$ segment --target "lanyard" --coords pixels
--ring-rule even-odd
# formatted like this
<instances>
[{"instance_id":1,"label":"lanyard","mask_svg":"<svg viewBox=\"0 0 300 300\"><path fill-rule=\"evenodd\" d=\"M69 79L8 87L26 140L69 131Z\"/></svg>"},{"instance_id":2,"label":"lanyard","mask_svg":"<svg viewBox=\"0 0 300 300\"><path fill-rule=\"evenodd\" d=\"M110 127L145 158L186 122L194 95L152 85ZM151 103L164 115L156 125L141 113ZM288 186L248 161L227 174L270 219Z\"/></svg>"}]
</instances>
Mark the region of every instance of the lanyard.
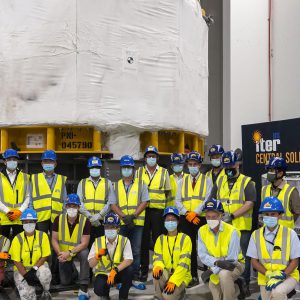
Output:
<instances>
[{"instance_id":1,"label":"lanyard","mask_svg":"<svg viewBox=\"0 0 300 300\"><path fill-rule=\"evenodd\" d=\"M156 175L157 169L155 169L154 174L153 172L151 179L149 173L149 172L146 168L145 171L149 178L149 182L148 187L150 187L153 179L154 179L155 175Z\"/></svg>"},{"instance_id":2,"label":"lanyard","mask_svg":"<svg viewBox=\"0 0 300 300\"><path fill-rule=\"evenodd\" d=\"M114 263L114 259L117 247L118 247L118 243L119 239L117 235L117 241L116 246L115 248L112 256L111 257L108 250L107 252L109 259L111 267L110 269L112 270Z\"/></svg>"},{"instance_id":3,"label":"lanyard","mask_svg":"<svg viewBox=\"0 0 300 300\"><path fill-rule=\"evenodd\" d=\"M28 240L26 235L25 234L24 232L25 239L30 253L30 265L32 265L32 260L33 252L34 244L36 235L36 231L34 234L34 238L32 243L32 247L30 251L30 249Z\"/></svg>"},{"instance_id":4,"label":"lanyard","mask_svg":"<svg viewBox=\"0 0 300 300\"><path fill-rule=\"evenodd\" d=\"M167 235L167 241L169 253L171 257L171 262L172 266L171 273L172 273L174 272L173 265L174 260L173 259L175 246L178 235L177 233L173 246L172 253L171 252L169 242L169 238Z\"/></svg>"},{"instance_id":5,"label":"lanyard","mask_svg":"<svg viewBox=\"0 0 300 300\"><path fill-rule=\"evenodd\" d=\"M266 242L272 245L273 247L273 252L274 250L274 243L278 233L279 229L279 226L276 233L272 242L266 239L265 238L264 233L265 235L265 228L264 226L263 232L263 236ZM277 248L276 245L275 248Z\"/></svg>"}]
</instances>

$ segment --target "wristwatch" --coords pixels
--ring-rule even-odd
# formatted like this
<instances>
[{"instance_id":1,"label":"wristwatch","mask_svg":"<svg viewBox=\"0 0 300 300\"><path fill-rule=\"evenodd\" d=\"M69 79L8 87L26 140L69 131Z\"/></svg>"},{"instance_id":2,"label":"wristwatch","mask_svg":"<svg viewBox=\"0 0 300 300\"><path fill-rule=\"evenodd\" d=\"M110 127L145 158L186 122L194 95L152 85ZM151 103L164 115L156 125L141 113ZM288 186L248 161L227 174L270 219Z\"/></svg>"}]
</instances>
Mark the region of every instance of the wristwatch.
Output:
<instances>
[{"instance_id":1,"label":"wristwatch","mask_svg":"<svg viewBox=\"0 0 300 300\"><path fill-rule=\"evenodd\" d=\"M70 250L69 249L70 256L73 257L77 254L74 253Z\"/></svg>"},{"instance_id":2,"label":"wristwatch","mask_svg":"<svg viewBox=\"0 0 300 300\"><path fill-rule=\"evenodd\" d=\"M36 271L39 269L39 268L40 267L36 266L31 267Z\"/></svg>"},{"instance_id":3,"label":"wristwatch","mask_svg":"<svg viewBox=\"0 0 300 300\"><path fill-rule=\"evenodd\" d=\"M236 217L232 214L230 214L232 220Z\"/></svg>"},{"instance_id":4,"label":"wristwatch","mask_svg":"<svg viewBox=\"0 0 300 300\"><path fill-rule=\"evenodd\" d=\"M116 271L117 274L119 271L120 270L116 267L112 268Z\"/></svg>"}]
</instances>

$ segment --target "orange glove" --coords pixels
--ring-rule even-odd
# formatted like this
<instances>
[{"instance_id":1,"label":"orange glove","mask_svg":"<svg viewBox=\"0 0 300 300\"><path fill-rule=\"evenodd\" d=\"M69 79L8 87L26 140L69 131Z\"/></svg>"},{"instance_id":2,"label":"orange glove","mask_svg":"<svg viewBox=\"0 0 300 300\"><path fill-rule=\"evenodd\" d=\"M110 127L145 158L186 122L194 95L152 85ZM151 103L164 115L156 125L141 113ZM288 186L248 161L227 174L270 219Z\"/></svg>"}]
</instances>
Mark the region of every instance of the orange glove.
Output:
<instances>
[{"instance_id":1,"label":"orange glove","mask_svg":"<svg viewBox=\"0 0 300 300\"><path fill-rule=\"evenodd\" d=\"M187 212L185 215L185 216L187 220L188 221L195 224L196 225L198 225L200 222L200 220L198 216L195 212L189 211L191 212ZM197 218L197 220L194 219Z\"/></svg>"},{"instance_id":2,"label":"orange glove","mask_svg":"<svg viewBox=\"0 0 300 300\"><path fill-rule=\"evenodd\" d=\"M100 260L102 256L106 255L107 251L107 249L101 248L103 249L99 249L98 251L99 252L95 254L95 258L98 260Z\"/></svg>"},{"instance_id":3,"label":"orange glove","mask_svg":"<svg viewBox=\"0 0 300 300\"><path fill-rule=\"evenodd\" d=\"M164 293L169 295L174 293L176 285L175 284L171 282L167 282L165 286L163 291Z\"/></svg>"},{"instance_id":4,"label":"orange glove","mask_svg":"<svg viewBox=\"0 0 300 300\"><path fill-rule=\"evenodd\" d=\"M10 259L10 255L8 253L4 252L0 252L0 259L5 260L6 260Z\"/></svg>"},{"instance_id":5,"label":"orange glove","mask_svg":"<svg viewBox=\"0 0 300 300\"><path fill-rule=\"evenodd\" d=\"M192 221L193 224L195 225L199 225L200 223L200 219L197 215Z\"/></svg>"},{"instance_id":6,"label":"orange glove","mask_svg":"<svg viewBox=\"0 0 300 300\"><path fill-rule=\"evenodd\" d=\"M10 221L14 221L18 219L21 216L22 212L20 210L16 209L12 209L7 215Z\"/></svg>"},{"instance_id":7,"label":"orange glove","mask_svg":"<svg viewBox=\"0 0 300 300\"><path fill-rule=\"evenodd\" d=\"M155 268L154 266L153 273L153 278L158 279L156 280L160 279L160 276L161 278L163 272L163 268L158 266L156 266Z\"/></svg>"},{"instance_id":8,"label":"orange glove","mask_svg":"<svg viewBox=\"0 0 300 300\"><path fill-rule=\"evenodd\" d=\"M107 284L112 286L113 285L114 285L115 278L118 272L115 270L118 268L115 268L111 270L108 276L107 283Z\"/></svg>"}]
</instances>

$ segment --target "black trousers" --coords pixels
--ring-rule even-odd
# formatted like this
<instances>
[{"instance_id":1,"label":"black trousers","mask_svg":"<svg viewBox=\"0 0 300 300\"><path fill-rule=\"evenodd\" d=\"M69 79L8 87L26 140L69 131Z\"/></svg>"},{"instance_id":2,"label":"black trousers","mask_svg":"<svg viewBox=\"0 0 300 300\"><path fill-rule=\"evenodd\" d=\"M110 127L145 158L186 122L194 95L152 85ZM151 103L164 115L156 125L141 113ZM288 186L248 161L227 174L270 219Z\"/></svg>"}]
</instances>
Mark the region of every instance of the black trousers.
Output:
<instances>
[{"instance_id":1,"label":"black trousers","mask_svg":"<svg viewBox=\"0 0 300 300\"><path fill-rule=\"evenodd\" d=\"M122 283L122 285L119 291L119 299L128 299L129 290L132 284L133 268L130 266L116 274L115 283ZM110 287L107 283L107 280L108 276L106 275L97 275L94 282L94 291L97 296L102 297L104 296L109 297Z\"/></svg>"},{"instance_id":2,"label":"black trousers","mask_svg":"<svg viewBox=\"0 0 300 300\"><path fill-rule=\"evenodd\" d=\"M23 231L23 226L21 225L16 224L14 225L1 225L0 228L0 234L6 237L6 238L10 238L10 230L12 227L12 238L11 236L12 240L15 236Z\"/></svg>"},{"instance_id":3,"label":"black trousers","mask_svg":"<svg viewBox=\"0 0 300 300\"><path fill-rule=\"evenodd\" d=\"M141 269L143 273L148 272L149 268L149 249L153 250L154 245L158 237L162 234L164 229L163 214L163 209L147 208L146 207L145 220L145 221L142 240L141 251Z\"/></svg>"},{"instance_id":4,"label":"black trousers","mask_svg":"<svg viewBox=\"0 0 300 300\"><path fill-rule=\"evenodd\" d=\"M199 225L195 225L191 223L186 220L185 216L180 216L179 229L179 231L188 235L191 239L192 244L191 263L191 273L192 277L194 277L198 278L197 269L197 241L198 233L200 226L205 225L207 220L203 217L199 217L201 221Z\"/></svg>"}]
</instances>

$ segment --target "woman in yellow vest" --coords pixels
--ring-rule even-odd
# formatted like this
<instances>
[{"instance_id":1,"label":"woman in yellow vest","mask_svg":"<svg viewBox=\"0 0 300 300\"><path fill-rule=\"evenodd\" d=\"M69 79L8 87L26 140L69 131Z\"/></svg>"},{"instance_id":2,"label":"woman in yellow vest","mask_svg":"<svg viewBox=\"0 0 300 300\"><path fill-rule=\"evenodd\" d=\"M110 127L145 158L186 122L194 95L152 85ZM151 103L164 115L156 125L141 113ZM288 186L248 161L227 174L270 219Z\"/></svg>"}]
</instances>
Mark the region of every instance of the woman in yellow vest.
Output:
<instances>
[{"instance_id":1,"label":"woman in yellow vest","mask_svg":"<svg viewBox=\"0 0 300 300\"><path fill-rule=\"evenodd\" d=\"M222 166L222 155L224 152L224 150L222 146L217 144L211 146L208 152L208 156L209 156L212 167L206 174L212 181L213 183L214 184L219 176L221 176L225 175L224 167L223 169Z\"/></svg>"},{"instance_id":2,"label":"woman in yellow vest","mask_svg":"<svg viewBox=\"0 0 300 300\"><path fill-rule=\"evenodd\" d=\"M122 179L117 182L115 186L116 201L111 203L111 208L121 219L121 224L120 235L127 237L130 241L132 248L134 261L132 266L134 270L133 281L132 283L135 288L142 290L146 288L145 284L139 281L140 261L141 248L143 229L145 218L145 210L149 201L149 196L146 184L139 178L134 178L134 161L132 157L128 155L123 155L120 160L120 163Z\"/></svg>"},{"instance_id":3,"label":"woman in yellow vest","mask_svg":"<svg viewBox=\"0 0 300 300\"><path fill-rule=\"evenodd\" d=\"M264 226L252 233L249 245L247 252L247 256L251 257L251 262L253 267L258 273L258 283L260 289L262 300L266 300L270 299L277 300L283 300L288 299L288 295L293 292L299 280L298 262L300 255L300 243L297 235L295 231L278 223L284 212L282 202L275 197L267 197L262 201L259 212L263 215L263 220Z\"/></svg>"},{"instance_id":4,"label":"woman in yellow vest","mask_svg":"<svg viewBox=\"0 0 300 300\"><path fill-rule=\"evenodd\" d=\"M155 291L155 295L156 299L175 300L183 299L185 294L185 290L192 278L190 271L192 245L190 237L188 235L178 232L179 212L177 208L173 206L165 208L164 213L164 225L167 230L167 234L159 236L155 244L153 259L153 276Z\"/></svg>"},{"instance_id":5,"label":"woman in yellow vest","mask_svg":"<svg viewBox=\"0 0 300 300\"><path fill-rule=\"evenodd\" d=\"M117 283L121 283L119 291L119 300L124 300L128 299L129 290L132 284L133 269L131 265L133 261L132 251L129 239L123 236L118 234L120 227L120 221L119 216L113 213L108 213L104 219L104 225L105 235L96 239L91 248L88 258L89 264L93 271L95 276L94 289L95 294L100 297L101 300L109 300L110 288Z\"/></svg>"},{"instance_id":6,"label":"woman in yellow vest","mask_svg":"<svg viewBox=\"0 0 300 300\"><path fill-rule=\"evenodd\" d=\"M67 213L57 216L53 224L52 235L52 245L59 262L59 271L60 281L62 285L67 285L74 284L79 276L79 281L80 287L78 295L80 300L84 300L89 298L88 292L89 274L89 265L87 259L89 251L88 252L88 247L90 236L91 223L84 215L79 214L80 200L77 194L69 194L65 203ZM80 271L78 276L78 272L74 264L75 259L79 260L80 264Z\"/></svg>"},{"instance_id":7,"label":"woman in yellow vest","mask_svg":"<svg viewBox=\"0 0 300 300\"><path fill-rule=\"evenodd\" d=\"M43 288L42 300L48 300L52 299L49 292L51 279L51 272L47 263L47 258L51 255L50 242L47 234L41 231L36 230L37 214L33 209L28 208L24 210L21 216L24 231L16 236L13 240L9 252L11 258L14 262L14 278L15 284L19 292L21 300L35 300L36 298L35 286L41 284Z\"/></svg>"}]
</instances>

